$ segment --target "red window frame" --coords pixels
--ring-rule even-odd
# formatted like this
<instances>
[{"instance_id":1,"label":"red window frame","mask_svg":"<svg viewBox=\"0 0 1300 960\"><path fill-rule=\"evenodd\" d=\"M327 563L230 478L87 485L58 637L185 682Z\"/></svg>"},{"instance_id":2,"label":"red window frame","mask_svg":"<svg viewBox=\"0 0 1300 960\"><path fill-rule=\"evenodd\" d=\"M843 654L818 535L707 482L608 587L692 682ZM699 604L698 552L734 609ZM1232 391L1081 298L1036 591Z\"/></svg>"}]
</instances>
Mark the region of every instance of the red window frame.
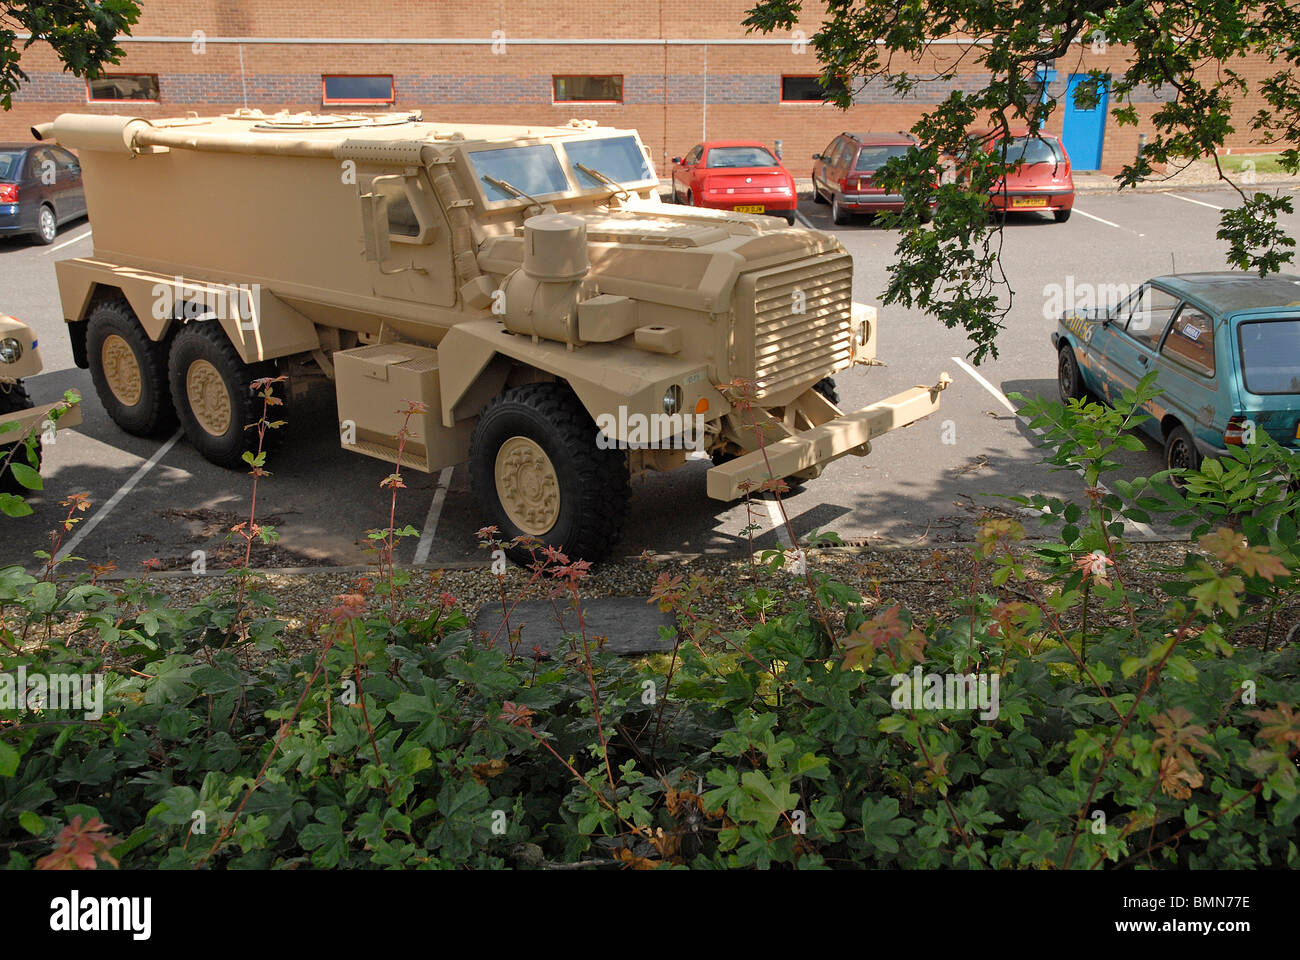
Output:
<instances>
[{"instance_id":1,"label":"red window frame","mask_svg":"<svg viewBox=\"0 0 1300 960\"><path fill-rule=\"evenodd\" d=\"M782 74L780 78L778 93L780 103L785 104L820 105L828 102L823 99L785 99L785 80L790 79L807 79L818 80L821 74ZM823 96L829 91L822 89Z\"/></svg>"},{"instance_id":2,"label":"red window frame","mask_svg":"<svg viewBox=\"0 0 1300 960\"><path fill-rule=\"evenodd\" d=\"M322 105L355 105L394 104L397 98L396 86L394 74L323 74L321 81L321 99ZM385 78L389 79L390 93L389 98L331 98L327 96L326 81L332 78Z\"/></svg>"},{"instance_id":3,"label":"red window frame","mask_svg":"<svg viewBox=\"0 0 1300 960\"><path fill-rule=\"evenodd\" d=\"M621 105L625 103L624 81L626 77L622 74L564 74L560 75L552 75L552 104L586 104L605 105L614 104ZM564 79L618 79L620 99L612 100L559 99L557 95L557 87L558 81Z\"/></svg>"},{"instance_id":4,"label":"red window frame","mask_svg":"<svg viewBox=\"0 0 1300 960\"><path fill-rule=\"evenodd\" d=\"M90 78L85 79L87 103L134 103L155 104L161 102L161 86L158 73L153 73L120 72L118 73L105 73L94 79L109 79L125 77L151 77L158 92L157 99L107 98L94 98Z\"/></svg>"}]
</instances>

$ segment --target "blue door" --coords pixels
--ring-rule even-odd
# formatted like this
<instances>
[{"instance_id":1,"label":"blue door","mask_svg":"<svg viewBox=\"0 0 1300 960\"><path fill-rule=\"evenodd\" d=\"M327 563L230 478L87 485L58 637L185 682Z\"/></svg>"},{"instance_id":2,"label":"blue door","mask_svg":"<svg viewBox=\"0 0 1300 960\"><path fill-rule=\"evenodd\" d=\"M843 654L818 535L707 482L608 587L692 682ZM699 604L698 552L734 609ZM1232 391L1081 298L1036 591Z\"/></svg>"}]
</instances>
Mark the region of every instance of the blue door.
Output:
<instances>
[{"instance_id":1,"label":"blue door","mask_svg":"<svg viewBox=\"0 0 1300 960\"><path fill-rule=\"evenodd\" d=\"M1079 170L1096 170L1100 168L1107 112L1108 93L1104 82L1095 81L1086 74L1071 74L1065 96L1062 141L1073 167ZM1075 105L1075 91L1082 84L1094 83L1098 86L1096 101L1090 108L1082 108Z\"/></svg>"}]
</instances>

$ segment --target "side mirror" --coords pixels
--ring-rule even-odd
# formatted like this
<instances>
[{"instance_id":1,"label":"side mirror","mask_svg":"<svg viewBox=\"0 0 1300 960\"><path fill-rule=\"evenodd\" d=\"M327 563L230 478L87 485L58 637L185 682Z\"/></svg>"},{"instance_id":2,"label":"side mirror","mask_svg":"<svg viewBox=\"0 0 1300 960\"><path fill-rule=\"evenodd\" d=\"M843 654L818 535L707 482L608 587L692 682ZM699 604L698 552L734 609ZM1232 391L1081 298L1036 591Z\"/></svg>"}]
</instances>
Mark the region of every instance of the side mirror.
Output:
<instances>
[{"instance_id":1,"label":"side mirror","mask_svg":"<svg viewBox=\"0 0 1300 960\"><path fill-rule=\"evenodd\" d=\"M671 161L674 165L682 165L682 157L673 157Z\"/></svg>"},{"instance_id":2,"label":"side mirror","mask_svg":"<svg viewBox=\"0 0 1300 960\"><path fill-rule=\"evenodd\" d=\"M823 155L819 153L812 154L812 159L815 161L823 160L824 159Z\"/></svg>"}]
</instances>

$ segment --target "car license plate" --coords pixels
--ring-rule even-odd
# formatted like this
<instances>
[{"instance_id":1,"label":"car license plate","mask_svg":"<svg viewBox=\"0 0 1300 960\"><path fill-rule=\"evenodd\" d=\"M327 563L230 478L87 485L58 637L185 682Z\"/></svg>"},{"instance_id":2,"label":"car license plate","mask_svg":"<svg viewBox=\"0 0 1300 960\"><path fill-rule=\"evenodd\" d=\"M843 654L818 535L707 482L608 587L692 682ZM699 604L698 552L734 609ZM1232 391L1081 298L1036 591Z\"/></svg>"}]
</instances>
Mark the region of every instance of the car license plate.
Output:
<instances>
[{"instance_id":1,"label":"car license plate","mask_svg":"<svg viewBox=\"0 0 1300 960\"><path fill-rule=\"evenodd\" d=\"M760 214L765 212L765 205L737 205L734 209L737 212Z\"/></svg>"},{"instance_id":2,"label":"car license plate","mask_svg":"<svg viewBox=\"0 0 1300 960\"><path fill-rule=\"evenodd\" d=\"M1047 206L1047 198L1043 197L1022 197L1018 198L1012 198L1012 208L1026 208L1043 207Z\"/></svg>"}]
</instances>

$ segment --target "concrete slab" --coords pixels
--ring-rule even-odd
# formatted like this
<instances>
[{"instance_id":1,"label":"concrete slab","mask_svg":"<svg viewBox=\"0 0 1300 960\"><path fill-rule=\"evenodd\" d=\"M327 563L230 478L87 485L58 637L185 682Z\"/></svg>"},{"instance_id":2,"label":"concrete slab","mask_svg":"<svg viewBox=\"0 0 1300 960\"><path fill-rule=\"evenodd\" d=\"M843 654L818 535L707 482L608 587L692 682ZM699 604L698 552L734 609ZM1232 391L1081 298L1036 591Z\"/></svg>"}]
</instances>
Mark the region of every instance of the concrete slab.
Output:
<instances>
[{"instance_id":1,"label":"concrete slab","mask_svg":"<svg viewBox=\"0 0 1300 960\"><path fill-rule=\"evenodd\" d=\"M587 599L581 609L588 639L594 643L605 637L604 650L624 655L669 651L673 645L673 637L663 638L660 634L660 626L674 627L673 617L642 597ZM549 656L562 646L566 634L580 634L579 616L566 600L557 600L554 604L550 601L528 601L519 604L510 614L509 629L521 631L520 653L531 652L535 646ZM475 637L498 637L498 642L505 642L507 630L502 627L503 611L498 603L481 605L476 616Z\"/></svg>"}]
</instances>

